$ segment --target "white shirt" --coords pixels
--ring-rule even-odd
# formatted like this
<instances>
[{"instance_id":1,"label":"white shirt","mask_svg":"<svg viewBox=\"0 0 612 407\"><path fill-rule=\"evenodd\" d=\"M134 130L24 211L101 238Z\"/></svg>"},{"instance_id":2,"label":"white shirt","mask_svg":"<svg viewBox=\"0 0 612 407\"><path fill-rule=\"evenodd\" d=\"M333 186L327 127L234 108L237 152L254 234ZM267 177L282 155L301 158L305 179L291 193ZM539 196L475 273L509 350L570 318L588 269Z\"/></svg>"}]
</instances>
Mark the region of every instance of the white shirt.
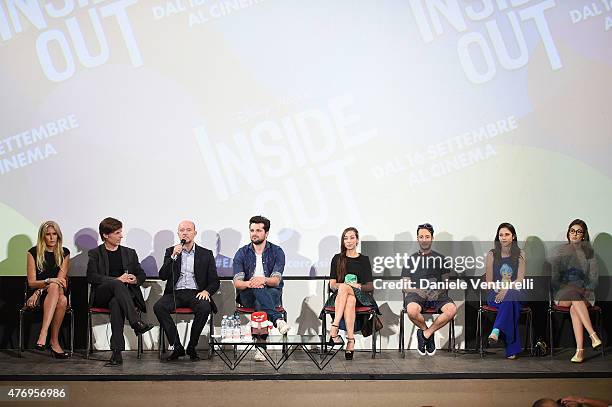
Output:
<instances>
[{"instance_id":1,"label":"white shirt","mask_svg":"<svg viewBox=\"0 0 612 407\"><path fill-rule=\"evenodd\" d=\"M256 266L254 272L254 277L264 277L264 271L263 267L262 254L257 254L256 252Z\"/></svg>"}]
</instances>

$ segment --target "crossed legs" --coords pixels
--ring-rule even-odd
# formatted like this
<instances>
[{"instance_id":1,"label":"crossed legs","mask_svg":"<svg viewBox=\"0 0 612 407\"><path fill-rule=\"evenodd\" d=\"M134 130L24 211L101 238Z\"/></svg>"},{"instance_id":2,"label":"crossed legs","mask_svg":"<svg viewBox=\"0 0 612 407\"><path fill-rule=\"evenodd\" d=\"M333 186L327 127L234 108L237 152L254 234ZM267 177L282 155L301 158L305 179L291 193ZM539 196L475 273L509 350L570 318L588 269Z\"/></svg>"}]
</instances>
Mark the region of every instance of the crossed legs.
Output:
<instances>
[{"instance_id":1,"label":"crossed legs","mask_svg":"<svg viewBox=\"0 0 612 407\"><path fill-rule=\"evenodd\" d=\"M590 337L595 333L592 325L588 311L588 309L585 301L581 300L573 300L571 301L560 301L558 305L564 307L570 307L570 314L577 347L577 349L584 349L584 339L583 330L586 329Z\"/></svg>"},{"instance_id":2,"label":"crossed legs","mask_svg":"<svg viewBox=\"0 0 612 407\"><path fill-rule=\"evenodd\" d=\"M330 333L332 338L338 335L340 321L344 318L347 334L347 338L354 339L354 328L356 316L355 306L356 308L356 299L352 287L346 284L338 284L338 290L335 302L335 314ZM354 348L354 341L347 341L347 351L352 351Z\"/></svg>"},{"instance_id":3,"label":"crossed legs","mask_svg":"<svg viewBox=\"0 0 612 407\"><path fill-rule=\"evenodd\" d=\"M438 330L445 326L450 321L455 317L457 310L455 303L447 303L441 307L441 313L428 328L424 318L421 305L415 302L412 302L406 305L406 311L410 320L420 329L422 330L425 338L428 339Z\"/></svg>"},{"instance_id":4,"label":"crossed legs","mask_svg":"<svg viewBox=\"0 0 612 407\"><path fill-rule=\"evenodd\" d=\"M58 353L64 353L59 343L59 331L62 324L67 306L67 299L61 287L57 284L52 283L47 289L47 294L43 304L43 320L37 343L45 345L49 328L51 328L50 345L53 350Z\"/></svg>"}]
</instances>

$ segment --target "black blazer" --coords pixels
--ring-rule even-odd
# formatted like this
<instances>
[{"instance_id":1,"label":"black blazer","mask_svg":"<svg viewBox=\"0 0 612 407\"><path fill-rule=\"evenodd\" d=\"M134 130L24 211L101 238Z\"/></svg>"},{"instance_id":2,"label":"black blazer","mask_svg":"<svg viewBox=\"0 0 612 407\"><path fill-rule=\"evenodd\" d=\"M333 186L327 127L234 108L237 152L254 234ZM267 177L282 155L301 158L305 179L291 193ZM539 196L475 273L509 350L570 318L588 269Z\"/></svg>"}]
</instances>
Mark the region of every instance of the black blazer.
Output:
<instances>
[{"instance_id":1,"label":"black blazer","mask_svg":"<svg viewBox=\"0 0 612 407\"><path fill-rule=\"evenodd\" d=\"M88 251L89 259L87 269L87 281L93 286L90 295L90 305L93 305L95 288L99 285L105 282L114 280L116 277L109 276L109 262L107 253L104 244ZM128 284L128 287L131 292L134 299L134 303L141 312L146 312L146 305L140 287L145 282L146 275L139 262L136 250L120 245L118 249L121 253L123 267L131 274L135 275L137 279L137 284Z\"/></svg>"},{"instance_id":2,"label":"black blazer","mask_svg":"<svg viewBox=\"0 0 612 407\"><path fill-rule=\"evenodd\" d=\"M219 290L220 282L216 268L216 263L212 251L194 244L195 249L194 268L194 274L196 283L199 291L206 290L210 295L211 308L216 312L216 308L212 296ZM159 271L159 276L161 280L170 280L174 277L173 281L168 281L165 287L164 294L171 294L174 290L180 276L181 262L181 253L173 263L171 257L174 247L166 248L163 264Z\"/></svg>"}]
</instances>

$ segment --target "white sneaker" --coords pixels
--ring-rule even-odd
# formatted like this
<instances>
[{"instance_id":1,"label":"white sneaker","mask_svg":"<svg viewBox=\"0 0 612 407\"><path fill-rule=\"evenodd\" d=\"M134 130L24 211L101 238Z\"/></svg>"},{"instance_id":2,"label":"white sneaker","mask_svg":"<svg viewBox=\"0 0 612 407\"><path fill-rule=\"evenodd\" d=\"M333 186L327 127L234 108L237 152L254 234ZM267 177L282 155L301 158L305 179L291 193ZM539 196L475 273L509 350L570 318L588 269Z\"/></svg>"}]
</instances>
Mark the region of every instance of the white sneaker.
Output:
<instances>
[{"instance_id":1,"label":"white sneaker","mask_svg":"<svg viewBox=\"0 0 612 407\"><path fill-rule=\"evenodd\" d=\"M288 323L282 319L278 319L276 322L276 325L278 330L281 335L286 335L290 329L290 327Z\"/></svg>"},{"instance_id":2,"label":"white sneaker","mask_svg":"<svg viewBox=\"0 0 612 407\"><path fill-rule=\"evenodd\" d=\"M254 350L255 352L253 360L258 362L262 362L266 361L266 360L265 356L258 350L256 349Z\"/></svg>"}]
</instances>

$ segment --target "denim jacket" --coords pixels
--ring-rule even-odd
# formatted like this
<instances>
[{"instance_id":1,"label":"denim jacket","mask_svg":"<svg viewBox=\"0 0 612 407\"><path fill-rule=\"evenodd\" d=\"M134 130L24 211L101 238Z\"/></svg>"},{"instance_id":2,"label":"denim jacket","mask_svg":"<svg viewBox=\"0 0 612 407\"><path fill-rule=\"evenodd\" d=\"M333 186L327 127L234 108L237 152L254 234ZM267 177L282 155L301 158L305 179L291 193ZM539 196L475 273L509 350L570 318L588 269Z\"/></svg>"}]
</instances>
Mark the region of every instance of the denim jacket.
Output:
<instances>
[{"instance_id":1,"label":"denim jacket","mask_svg":"<svg viewBox=\"0 0 612 407\"><path fill-rule=\"evenodd\" d=\"M233 260L233 280L241 280L246 281L250 280L254 273L256 265L256 255L252 244L250 243L242 247L237 251ZM267 241L262 257L263 268L265 277L280 277L280 283L278 289L283 287L282 275L285 265L285 255L282 248Z\"/></svg>"}]
</instances>

